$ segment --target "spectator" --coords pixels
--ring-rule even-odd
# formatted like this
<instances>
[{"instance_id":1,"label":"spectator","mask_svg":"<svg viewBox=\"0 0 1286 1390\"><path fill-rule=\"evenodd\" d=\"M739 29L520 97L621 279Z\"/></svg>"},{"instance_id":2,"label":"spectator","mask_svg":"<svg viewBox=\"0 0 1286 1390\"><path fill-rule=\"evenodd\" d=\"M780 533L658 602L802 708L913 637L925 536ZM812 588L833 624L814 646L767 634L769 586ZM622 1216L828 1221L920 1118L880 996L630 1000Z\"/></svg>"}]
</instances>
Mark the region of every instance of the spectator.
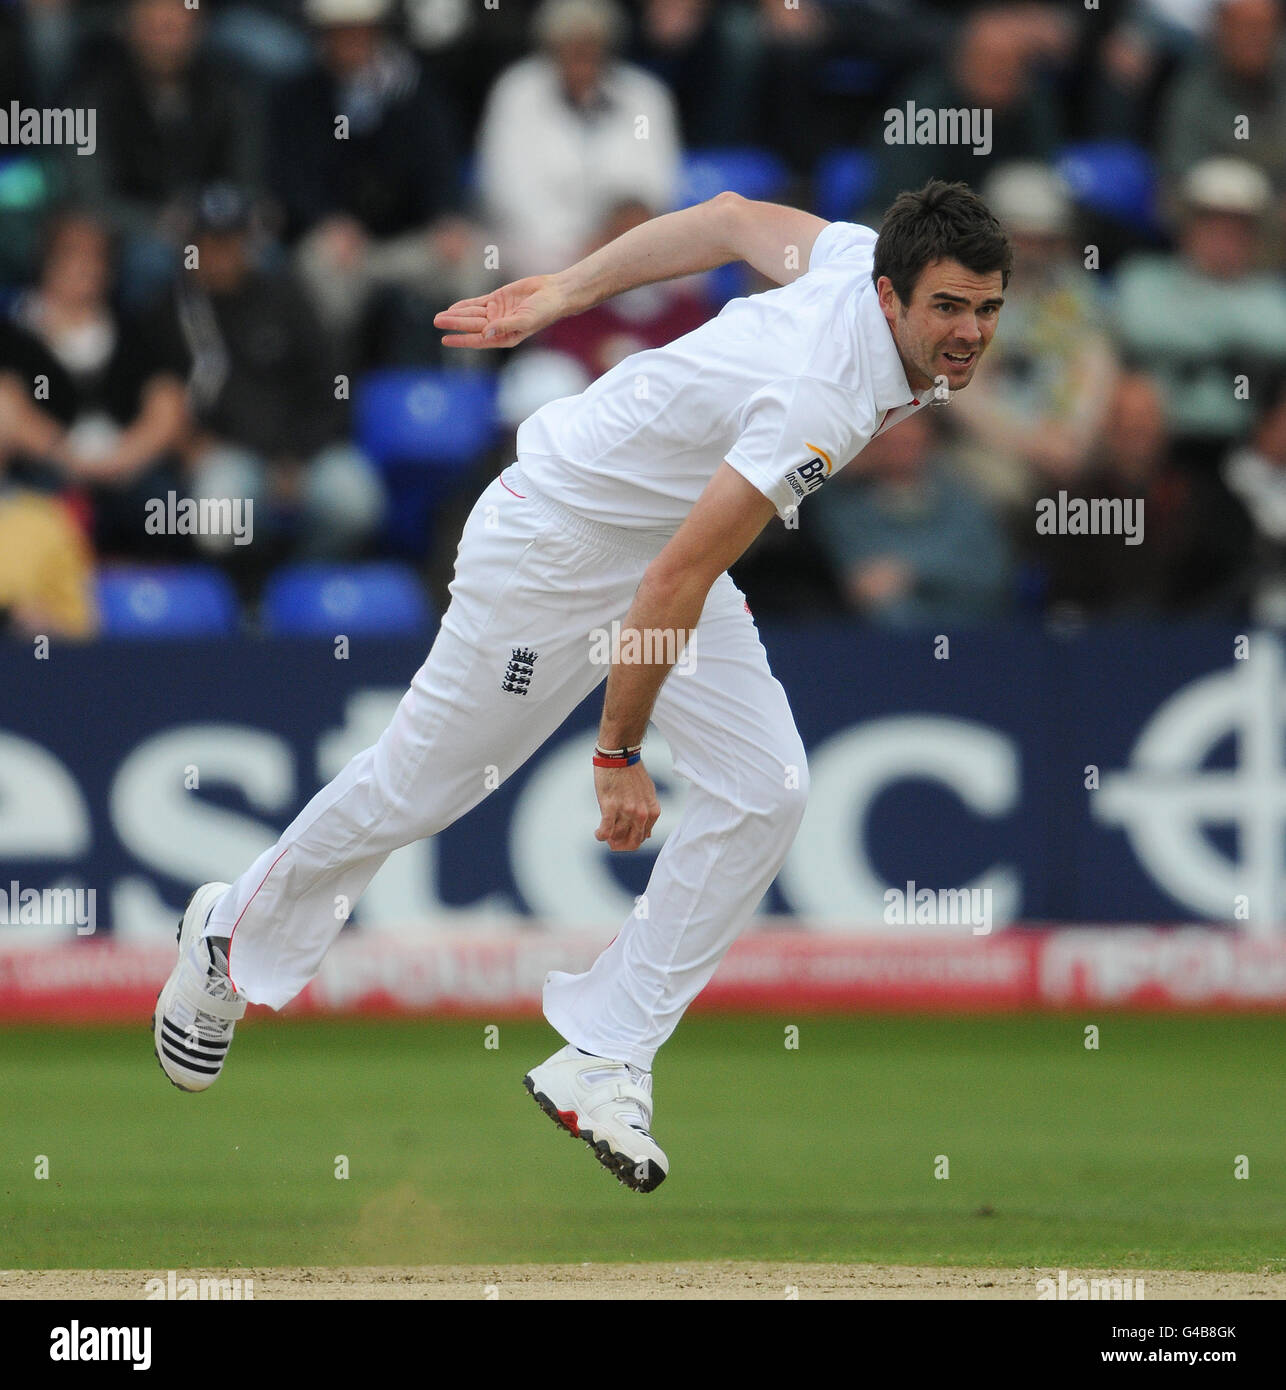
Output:
<instances>
[{"instance_id":1,"label":"spectator","mask_svg":"<svg viewBox=\"0 0 1286 1390\"><path fill-rule=\"evenodd\" d=\"M73 189L81 200L108 214L115 228L124 234L121 290L131 307L147 302L172 271L184 208L202 184L224 178L251 187L260 179L261 156L249 91L236 72L216 62L200 51L201 11L170 0L129 0L124 17L124 44L111 46L70 96L70 105L96 109L97 150L92 158L69 157L66 162Z\"/></svg>"},{"instance_id":2,"label":"spectator","mask_svg":"<svg viewBox=\"0 0 1286 1390\"><path fill-rule=\"evenodd\" d=\"M1068 190L1053 172L1038 164L1018 163L995 171L985 187L986 202L1011 236L1015 263L998 332L977 379L952 402L952 417L964 426L971 442L962 454L977 479L995 499L1017 508L1024 518L1034 491L1068 482L1082 470L1104 420L1116 369L1115 353L1103 325L1104 314L1094 274L1085 269L1073 240L1073 216Z\"/></svg>"},{"instance_id":3,"label":"spectator","mask_svg":"<svg viewBox=\"0 0 1286 1390\"><path fill-rule=\"evenodd\" d=\"M43 458L56 448L66 423L37 400L37 383L49 376L52 364L41 345L17 327L0 321L0 629L27 636L39 633L78 638L91 636L97 623L93 600L91 557L84 533L63 499L26 484L19 475L24 465Z\"/></svg>"},{"instance_id":4,"label":"spectator","mask_svg":"<svg viewBox=\"0 0 1286 1390\"><path fill-rule=\"evenodd\" d=\"M1215 10L1212 42L1194 55L1176 77L1163 104L1160 163L1171 194L1177 194L1186 174L1198 163L1218 155L1253 163L1269 180L1278 199L1286 199L1286 46L1280 0L1222 0Z\"/></svg>"},{"instance_id":5,"label":"spectator","mask_svg":"<svg viewBox=\"0 0 1286 1390\"><path fill-rule=\"evenodd\" d=\"M1210 469L1226 446L1245 437L1251 425L1255 395L1265 377L1286 362L1286 279L1254 270L1260 220L1271 202L1268 181L1261 171L1245 162L1220 158L1202 162L1186 176L1182 188L1184 207L1177 255L1141 254L1126 260L1117 272L1116 323L1123 350L1158 376L1176 443L1191 465Z\"/></svg>"},{"instance_id":6,"label":"spectator","mask_svg":"<svg viewBox=\"0 0 1286 1390\"><path fill-rule=\"evenodd\" d=\"M256 534L269 540L254 558L264 563L288 543L294 559L342 559L359 551L377 526L383 511L383 491L369 462L347 438L344 407L336 397L334 366L307 299L287 271L264 272L253 265L250 203L236 189L218 184L205 191L196 209L197 270L180 276L157 332L177 335L187 356L194 430L186 452L194 496L253 500ZM200 537L206 548L234 557L230 536Z\"/></svg>"},{"instance_id":7,"label":"spectator","mask_svg":"<svg viewBox=\"0 0 1286 1390\"><path fill-rule=\"evenodd\" d=\"M696 328L711 316L710 304L685 281L671 281L641 287L614 297L581 314L562 319L539 336L539 347L565 353L576 360L592 380L634 352L661 346ZM588 255L656 214L640 202L628 200L611 209L598 232L580 254Z\"/></svg>"},{"instance_id":8,"label":"spectator","mask_svg":"<svg viewBox=\"0 0 1286 1390\"><path fill-rule=\"evenodd\" d=\"M1280 628L1286 627L1286 377L1278 381L1248 443L1232 450L1221 466L1222 480L1245 509L1253 532L1246 550L1250 557L1248 581L1251 613L1254 621Z\"/></svg>"},{"instance_id":9,"label":"spectator","mask_svg":"<svg viewBox=\"0 0 1286 1390\"><path fill-rule=\"evenodd\" d=\"M1126 11L1150 41L1171 51L1185 54L1193 52L1204 42L1210 26L1213 14L1220 0L1132 0Z\"/></svg>"},{"instance_id":10,"label":"spectator","mask_svg":"<svg viewBox=\"0 0 1286 1390\"><path fill-rule=\"evenodd\" d=\"M623 19L612 0L545 0L536 15L533 27L542 52L514 64L499 77L488 100L480 136L480 186L498 233L502 274L506 279L553 271L572 263L613 204L630 197L664 210L674 206L679 168L677 113L672 95L654 77L612 56L623 36Z\"/></svg>"},{"instance_id":11,"label":"spectator","mask_svg":"<svg viewBox=\"0 0 1286 1390\"><path fill-rule=\"evenodd\" d=\"M16 10L0 8L0 92L4 93L5 101L16 100L25 105L31 102L34 80L30 70L29 54L26 47L22 15Z\"/></svg>"},{"instance_id":12,"label":"spectator","mask_svg":"<svg viewBox=\"0 0 1286 1390\"><path fill-rule=\"evenodd\" d=\"M1197 610L1219 611L1231 617L1238 607L1249 536L1244 512L1212 475L1193 474L1175 465L1161 396L1153 379L1139 371L1119 375L1110 401L1109 418L1083 474L1057 489L1067 494L1069 507L1075 500L1130 504L1131 512L1119 511L1123 523L1130 517L1139 542L1127 544L1124 534L1038 534L1030 517L1024 532L1026 554L1044 575L1044 598L1048 612L1059 617L1098 618Z\"/></svg>"},{"instance_id":13,"label":"spectator","mask_svg":"<svg viewBox=\"0 0 1286 1390\"><path fill-rule=\"evenodd\" d=\"M882 210L902 189L921 187L930 177L964 181L977 188L991 167L1018 161L1052 162L1062 134L1056 101L1039 75L1039 66L1053 40L1043 25L1020 22L1025 6L981 10L964 21L948 66L923 70L904 91L890 97L889 110L904 113L908 101L916 112L964 109L980 113L988 143L891 143L887 123L876 137L883 142L883 170L876 198Z\"/></svg>"},{"instance_id":14,"label":"spectator","mask_svg":"<svg viewBox=\"0 0 1286 1390\"><path fill-rule=\"evenodd\" d=\"M38 341L50 357L48 393L50 412L68 423L50 442L44 456L66 481L86 487L92 508L96 548L110 553L154 556L163 542L145 531L146 501L177 485L177 454L188 420L183 365L172 345L144 331L135 318L118 313L112 306L113 257L110 239L101 223L83 212L67 211L50 222L38 284L19 298L14 308L15 321Z\"/></svg>"},{"instance_id":15,"label":"spectator","mask_svg":"<svg viewBox=\"0 0 1286 1390\"><path fill-rule=\"evenodd\" d=\"M744 7L712 4L710 0L643 0L630 47L631 60L663 82L677 99L683 142L692 147L742 145L753 139L753 92L757 63L757 42L753 17ZM774 10L785 12L779 3Z\"/></svg>"},{"instance_id":16,"label":"spectator","mask_svg":"<svg viewBox=\"0 0 1286 1390\"><path fill-rule=\"evenodd\" d=\"M1009 548L1002 529L983 497L959 474L936 445L936 428L930 412L920 411L874 439L856 460L836 475L825 505L807 525L818 528L821 543L852 608L879 625L897 628L917 628L974 623L1004 616L1009 606Z\"/></svg>"},{"instance_id":17,"label":"spectator","mask_svg":"<svg viewBox=\"0 0 1286 1390\"><path fill-rule=\"evenodd\" d=\"M60 161L51 157L53 150L19 145L15 136L4 149L0 167L4 185L0 189L0 286L27 283L35 272L40 229L56 193ZM38 79L28 32L32 13L0 6L0 102L8 125L11 101L26 109L39 103L46 93Z\"/></svg>"},{"instance_id":18,"label":"spectator","mask_svg":"<svg viewBox=\"0 0 1286 1390\"><path fill-rule=\"evenodd\" d=\"M760 40L759 103L759 142L783 159L796 177L808 173L817 153L828 144L823 105L817 88L831 28L821 6L810 0L787 6L775 0L757 0Z\"/></svg>"},{"instance_id":19,"label":"spectator","mask_svg":"<svg viewBox=\"0 0 1286 1390\"><path fill-rule=\"evenodd\" d=\"M528 54L531 0L515 0L511 3L471 4L464 0L403 0L407 37L437 81L450 93L461 120L465 146L472 149L486 97L502 70Z\"/></svg>"},{"instance_id":20,"label":"spectator","mask_svg":"<svg viewBox=\"0 0 1286 1390\"><path fill-rule=\"evenodd\" d=\"M1089 9L1083 12L1077 47L1067 77L1066 135L1073 140L1129 141L1148 148L1156 145L1158 95L1167 86L1178 60L1175 53L1176 41L1148 18L1137 3L1119 8L1116 13Z\"/></svg>"},{"instance_id":21,"label":"spectator","mask_svg":"<svg viewBox=\"0 0 1286 1390\"><path fill-rule=\"evenodd\" d=\"M307 0L305 11L316 32L320 61L304 76L279 88L272 107L272 187L283 203L286 240L294 246L297 271L325 327L339 339L357 330L370 313L388 313L391 302L413 316L486 289L482 249L472 228L459 214L459 150L454 121L443 94L432 88L417 59L384 27L392 8L388 0Z\"/></svg>"},{"instance_id":22,"label":"spectator","mask_svg":"<svg viewBox=\"0 0 1286 1390\"><path fill-rule=\"evenodd\" d=\"M18 6L20 31L31 79L30 95L38 105L54 104L59 100L74 69L80 33L85 23L84 15L75 0L28 0ZM0 90L7 91L11 89L0 86Z\"/></svg>"}]
</instances>

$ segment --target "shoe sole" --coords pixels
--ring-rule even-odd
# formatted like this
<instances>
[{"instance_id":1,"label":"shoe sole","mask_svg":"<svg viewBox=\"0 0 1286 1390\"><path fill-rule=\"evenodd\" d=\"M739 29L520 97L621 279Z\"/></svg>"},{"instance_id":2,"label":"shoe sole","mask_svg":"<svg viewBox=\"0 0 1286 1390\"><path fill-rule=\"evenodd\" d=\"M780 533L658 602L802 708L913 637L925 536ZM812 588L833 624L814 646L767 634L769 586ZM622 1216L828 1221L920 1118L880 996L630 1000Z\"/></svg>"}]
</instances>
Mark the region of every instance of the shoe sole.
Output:
<instances>
[{"instance_id":1,"label":"shoe sole","mask_svg":"<svg viewBox=\"0 0 1286 1390\"><path fill-rule=\"evenodd\" d=\"M642 1193L649 1193L659 1187L667 1175L665 1170L659 1168L649 1160L644 1160L642 1165L626 1155L614 1150L607 1139L596 1139L592 1131L582 1127L574 1118L569 1122L564 1116L573 1112L561 1112L550 1098L537 1090L529 1074L524 1080L524 1086L540 1108L556 1125L571 1137L584 1140L600 1163L628 1189ZM642 1179L636 1175L640 1166L646 1166L647 1176Z\"/></svg>"}]
</instances>

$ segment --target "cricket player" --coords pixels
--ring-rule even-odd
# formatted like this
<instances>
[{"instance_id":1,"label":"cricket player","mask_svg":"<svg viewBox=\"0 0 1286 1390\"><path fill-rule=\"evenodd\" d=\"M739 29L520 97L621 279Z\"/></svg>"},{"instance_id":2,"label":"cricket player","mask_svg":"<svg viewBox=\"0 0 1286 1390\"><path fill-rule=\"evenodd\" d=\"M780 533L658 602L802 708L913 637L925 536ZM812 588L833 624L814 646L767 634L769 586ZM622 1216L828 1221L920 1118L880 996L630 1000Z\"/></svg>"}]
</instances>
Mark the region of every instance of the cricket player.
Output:
<instances>
[{"instance_id":1,"label":"cricket player","mask_svg":"<svg viewBox=\"0 0 1286 1390\"><path fill-rule=\"evenodd\" d=\"M157 1060L177 1087L203 1091L217 1079L247 1000L280 1009L312 979L348 912L391 851L450 826L530 757L607 676L592 773L601 816L595 837L617 853L637 850L652 832L660 810L643 754L649 723L670 743L676 772L691 784L683 813L657 857L646 890L647 914L635 913L585 974L549 973L543 992L543 1013L567 1044L524 1078L536 1102L629 1188L648 1193L667 1177L668 1159L652 1135L652 1060L746 924L782 864L800 824L807 790L805 751L742 594L726 572L775 514L785 519L882 431L968 384L995 330L1012 259L1004 231L968 186L935 181L895 199L879 231L725 193L642 224L563 272L526 278L444 310L434 321L453 348L510 348L555 321L634 288L743 260L781 287L729 302L717 317L666 346L633 354L577 395L547 403L518 428L515 460L485 489L462 531L448 608L433 646L383 735L309 802L276 843L235 881L198 887L180 922L178 963L160 994L153 1022ZM609 666L603 663L601 633L618 621L621 637ZM695 658L667 680L684 644L695 644Z\"/></svg>"}]
</instances>

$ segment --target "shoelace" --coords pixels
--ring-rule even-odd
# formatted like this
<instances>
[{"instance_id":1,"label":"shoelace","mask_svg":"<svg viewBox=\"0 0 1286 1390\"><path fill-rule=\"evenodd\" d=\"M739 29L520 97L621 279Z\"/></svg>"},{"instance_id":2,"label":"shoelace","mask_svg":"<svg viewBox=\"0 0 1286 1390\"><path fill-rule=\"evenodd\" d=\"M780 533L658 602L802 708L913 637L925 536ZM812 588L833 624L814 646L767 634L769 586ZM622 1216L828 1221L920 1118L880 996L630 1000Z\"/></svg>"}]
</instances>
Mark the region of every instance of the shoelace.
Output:
<instances>
[{"instance_id":1,"label":"shoelace","mask_svg":"<svg viewBox=\"0 0 1286 1390\"><path fill-rule=\"evenodd\" d=\"M223 953L206 938L205 942L210 960L206 975L206 992L216 999L225 1000L235 997L236 993L227 971L228 961ZM234 1022L198 1011L191 1026L204 1036L211 1036L220 1041L233 1030Z\"/></svg>"}]
</instances>

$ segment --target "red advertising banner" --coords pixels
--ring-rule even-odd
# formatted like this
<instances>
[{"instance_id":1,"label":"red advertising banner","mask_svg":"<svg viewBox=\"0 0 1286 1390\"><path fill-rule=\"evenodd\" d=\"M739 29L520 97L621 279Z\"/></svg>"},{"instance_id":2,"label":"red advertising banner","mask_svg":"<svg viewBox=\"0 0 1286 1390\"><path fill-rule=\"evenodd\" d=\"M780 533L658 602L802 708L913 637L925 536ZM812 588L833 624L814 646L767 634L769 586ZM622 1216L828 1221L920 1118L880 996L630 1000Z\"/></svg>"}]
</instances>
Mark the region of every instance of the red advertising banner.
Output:
<instances>
[{"instance_id":1,"label":"red advertising banner","mask_svg":"<svg viewBox=\"0 0 1286 1390\"><path fill-rule=\"evenodd\" d=\"M1251 938L1201 927L1012 929L985 936L846 933L771 928L749 932L736 943L694 1008L705 1010L884 1010L1011 1011L1047 1008L1286 1009L1286 938ZM610 938L609 932L548 931L521 926L474 933L342 934L316 978L285 1012L298 1015L509 1015L538 1013L541 987L548 970L585 970ZM0 1022L103 1021L146 1018L174 960L172 945L87 938L58 944L0 944Z\"/></svg>"}]
</instances>

